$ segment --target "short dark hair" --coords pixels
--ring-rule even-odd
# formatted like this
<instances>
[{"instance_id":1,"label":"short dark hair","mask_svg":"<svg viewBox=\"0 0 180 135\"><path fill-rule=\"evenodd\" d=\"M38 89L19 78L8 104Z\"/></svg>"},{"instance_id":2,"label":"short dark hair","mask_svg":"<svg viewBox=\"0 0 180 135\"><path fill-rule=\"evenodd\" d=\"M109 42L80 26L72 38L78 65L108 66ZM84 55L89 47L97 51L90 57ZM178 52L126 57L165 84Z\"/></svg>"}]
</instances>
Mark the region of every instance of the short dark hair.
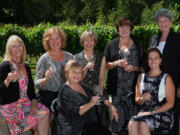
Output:
<instances>
[{"instance_id":1,"label":"short dark hair","mask_svg":"<svg viewBox=\"0 0 180 135\"><path fill-rule=\"evenodd\" d=\"M131 20L125 17L123 17L119 19L119 20L115 25L117 31L119 31L119 27L122 26L130 26L131 32L134 26L132 22L130 21Z\"/></svg>"}]
</instances>

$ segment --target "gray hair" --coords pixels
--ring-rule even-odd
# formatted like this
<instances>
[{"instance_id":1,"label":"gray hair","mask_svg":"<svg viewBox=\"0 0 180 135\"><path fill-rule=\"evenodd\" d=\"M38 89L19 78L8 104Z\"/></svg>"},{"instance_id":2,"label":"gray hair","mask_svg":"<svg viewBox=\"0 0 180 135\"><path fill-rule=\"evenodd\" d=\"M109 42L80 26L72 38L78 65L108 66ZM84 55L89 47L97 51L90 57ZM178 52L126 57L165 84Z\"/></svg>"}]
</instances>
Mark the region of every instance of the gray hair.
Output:
<instances>
[{"instance_id":1,"label":"gray hair","mask_svg":"<svg viewBox=\"0 0 180 135\"><path fill-rule=\"evenodd\" d=\"M158 22L159 17L163 17L161 16L166 17L171 21L172 21L173 17L173 16L172 12L168 9L164 8L162 8L160 9L159 10L155 12L155 16L153 17L155 17L155 21Z\"/></svg>"}]
</instances>

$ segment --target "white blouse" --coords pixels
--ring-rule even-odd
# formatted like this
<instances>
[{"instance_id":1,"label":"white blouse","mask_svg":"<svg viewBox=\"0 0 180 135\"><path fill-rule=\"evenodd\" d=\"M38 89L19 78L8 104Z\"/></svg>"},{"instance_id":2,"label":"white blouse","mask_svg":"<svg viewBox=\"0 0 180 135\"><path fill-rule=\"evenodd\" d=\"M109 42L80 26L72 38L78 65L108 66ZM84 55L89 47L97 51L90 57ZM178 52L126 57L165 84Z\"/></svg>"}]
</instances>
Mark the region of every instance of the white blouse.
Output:
<instances>
[{"instance_id":1,"label":"white blouse","mask_svg":"<svg viewBox=\"0 0 180 135\"><path fill-rule=\"evenodd\" d=\"M166 42L162 41L164 42L159 42L159 45L157 47L160 51L162 55L165 45Z\"/></svg>"}]
</instances>

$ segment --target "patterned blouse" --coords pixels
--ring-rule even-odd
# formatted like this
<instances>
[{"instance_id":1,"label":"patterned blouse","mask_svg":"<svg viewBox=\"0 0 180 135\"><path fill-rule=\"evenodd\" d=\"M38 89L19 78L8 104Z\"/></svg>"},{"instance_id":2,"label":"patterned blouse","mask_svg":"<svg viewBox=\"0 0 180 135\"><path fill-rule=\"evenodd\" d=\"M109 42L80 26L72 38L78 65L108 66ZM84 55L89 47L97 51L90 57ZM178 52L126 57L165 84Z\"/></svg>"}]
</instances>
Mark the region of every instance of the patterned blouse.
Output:
<instances>
[{"instance_id":1,"label":"patterned blouse","mask_svg":"<svg viewBox=\"0 0 180 135\"><path fill-rule=\"evenodd\" d=\"M50 56L49 56L47 52L46 53L42 55L38 61L36 68L35 85L39 90L43 89L44 90L49 90L55 92L57 92L60 86L62 86L65 82L66 81L64 73L64 67L67 62L71 59L73 59L73 58L72 54L71 54L67 52L65 52L65 56L64 60L59 62L55 61L52 60ZM41 81L44 77L46 70L47 70L51 67L55 73L54 72L53 76L44 87L41 87L40 84Z\"/></svg>"},{"instance_id":2,"label":"patterned blouse","mask_svg":"<svg viewBox=\"0 0 180 135\"><path fill-rule=\"evenodd\" d=\"M94 56L95 62L94 70L93 71L89 70L87 72L86 76L83 81L84 83L89 85L91 88L95 85L98 85L99 83L99 76L101 64L102 59L103 55L96 52L94 52ZM81 52L75 55L75 59L82 64L83 68L87 65L88 62L84 56L84 51Z\"/></svg>"}]
</instances>

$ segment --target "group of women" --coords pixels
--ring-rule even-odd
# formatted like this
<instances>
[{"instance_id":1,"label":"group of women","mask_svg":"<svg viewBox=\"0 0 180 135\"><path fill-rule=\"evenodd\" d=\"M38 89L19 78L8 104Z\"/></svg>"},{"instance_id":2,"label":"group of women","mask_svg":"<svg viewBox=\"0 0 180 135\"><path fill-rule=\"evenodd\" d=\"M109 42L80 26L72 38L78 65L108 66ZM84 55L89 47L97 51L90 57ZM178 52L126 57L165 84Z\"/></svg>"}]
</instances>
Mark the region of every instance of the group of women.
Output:
<instances>
[{"instance_id":1,"label":"group of women","mask_svg":"<svg viewBox=\"0 0 180 135\"><path fill-rule=\"evenodd\" d=\"M179 94L180 84L180 65L177 61L180 57L180 53L178 53L180 41L180 36L172 31L171 27L172 21L172 13L167 9L162 8L156 12L155 18L160 29L161 33L152 37L145 61L143 64L145 55L143 48L139 42L130 34L133 29L133 23L127 18L123 17L117 22L116 27L119 36L108 43L104 51L104 55L97 52L94 49L97 43L97 37L93 31L89 30L83 32L80 38L80 42L84 49L80 53L73 55L63 50L66 43L66 35L61 29L54 27L45 31L43 35L43 44L46 51L39 59L37 63L34 83L31 74L31 70L26 62L26 51L24 43L20 37L13 35L9 37L6 46L6 50L3 61L0 65L0 113L6 120L10 134L15 135L22 134L28 130L33 129L35 135L49 135L51 107L52 102L57 98L57 112L58 116L55 116L57 128L57 135L111 135L110 130L103 125L99 120L97 113L97 108L99 104L103 104L107 106L111 112L112 117L111 127L113 132L121 135L129 133L129 135L149 135L153 132L158 132L162 134L168 134L174 123L173 110L175 99L175 91ZM112 97L112 103L103 95L104 87L104 82L106 75L106 69L108 70L105 89ZM38 90L38 97L35 93L34 84ZM173 134L177 135L175 131Z\"/></svg>"}]
</instances>

